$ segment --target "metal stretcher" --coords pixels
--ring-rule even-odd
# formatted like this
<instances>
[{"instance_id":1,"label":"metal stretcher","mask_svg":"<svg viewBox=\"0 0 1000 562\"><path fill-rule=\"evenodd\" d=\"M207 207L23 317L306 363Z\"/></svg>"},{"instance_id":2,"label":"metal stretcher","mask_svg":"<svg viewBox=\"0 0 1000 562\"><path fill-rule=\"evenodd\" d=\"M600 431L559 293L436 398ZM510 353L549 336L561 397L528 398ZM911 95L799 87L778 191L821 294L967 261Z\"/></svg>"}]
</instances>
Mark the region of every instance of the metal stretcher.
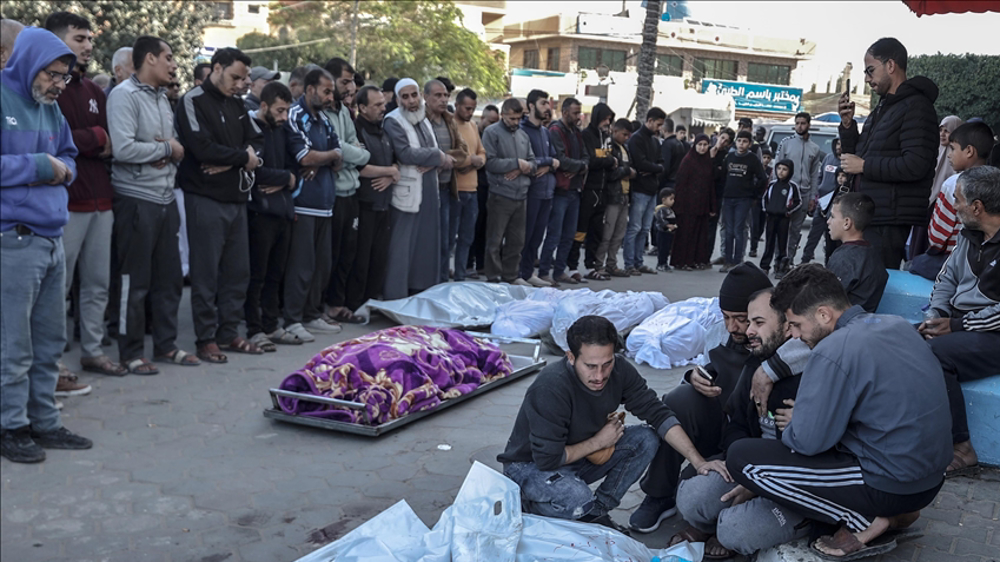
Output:
<instances>
[{"instance_id":1,"label":"metal stretcher","mask_svg":"<svg viewBox=\"0 0 1000 562\"><path fill-rule=\"evenodd\" d=\"M428 416L538 371L546 364L546 360L540 356L542 343L538 340L497 336L489 334L467 331L469 335L500 344L527 344L534 347L530 356L508 354L513 370L509 376L491 381L464 395L443 401L437 406L431 409L411 413L399 418L378 425L350 423L314 417L286 413L281 409L278 401L278 397L286 397L362 411L368 420L368 415L364 404L355 402L272 388L269 391L273 407L265 410L262 415L275 420L335 431L373 437L378 436Z\"/></svg>"}]
</instances>

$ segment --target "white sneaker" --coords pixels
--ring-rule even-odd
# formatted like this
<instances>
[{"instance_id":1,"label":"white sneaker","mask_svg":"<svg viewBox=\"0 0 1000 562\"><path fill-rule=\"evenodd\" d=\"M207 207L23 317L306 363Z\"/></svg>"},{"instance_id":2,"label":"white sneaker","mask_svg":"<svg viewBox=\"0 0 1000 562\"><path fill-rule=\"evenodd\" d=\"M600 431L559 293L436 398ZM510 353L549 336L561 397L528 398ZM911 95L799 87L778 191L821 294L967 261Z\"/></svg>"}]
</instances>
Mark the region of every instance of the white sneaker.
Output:
<instances>
[{"instance_id":1,"label":"white sneaker","mask_svg":"<svg viewBox=\"0 0 1000 562\"><path fill-rule=\"evenodd\" d=\"M521 278L516 278L511 284L510 282L511 285L524 286L531 287L532 285L527 281Z\"/></svg>"},{"instance_id":2,"label":"white sneaker","mask_svg":"<svg viewBox=\"0 0 1000 562\"><path fill-rule=\"evenodd\" d=\"M329 323L321 318L316 319L303 324L303 327L307 330L311 332L340 333L342 329L340 325L335 323Z\"/></svg>"},{"instance_id":3,"label":"white sneaker","mask_svg":"<svg viewBox=\"0 0 1000 562\"><path fill-rule=\"evenodd\" d=\"M285 331L294 335L304 342L315 342L315 337L300 323L296 323L285 328Z\"/></svg>"},{"instance_id":4,"label":"white sneaker","mask_svg":"<svg viewBox=\"0 0 1000 562\"><path fill-rule=\"evenodd\" d=\"M543 280L536 275L532 275L532 277L527 280L527 283L535 287L552 287L552 283Z\"/></svg>"}]
</instances>

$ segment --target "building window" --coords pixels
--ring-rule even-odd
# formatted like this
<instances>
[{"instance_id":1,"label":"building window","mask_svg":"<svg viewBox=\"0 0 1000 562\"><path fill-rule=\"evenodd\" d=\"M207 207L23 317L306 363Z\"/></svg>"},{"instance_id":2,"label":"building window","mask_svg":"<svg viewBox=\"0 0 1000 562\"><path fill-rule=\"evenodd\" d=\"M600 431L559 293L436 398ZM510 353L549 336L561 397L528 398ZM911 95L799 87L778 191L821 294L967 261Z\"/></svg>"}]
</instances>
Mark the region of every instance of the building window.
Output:
<instances>
[{"instance_id":1,"label":"building window","mask_svg":"<svg viewBox=\"0 0 1000 562\"><path fill-rule=\"evenodd\" d=\"M233 20L233 5L231 1L217 1L212 3L214 16L217 20Z\"/></svg>"},{"instance_id":2,"label":"building window","mask_svg":"<svg viewBox=\"0 0 1000 562\"><path fill-rule=\"evenodd\" d=\"M252 4L248 6L248 12L251 14L259 14L260 12L260 7L262 7L258 4Z\"/></svg>"},{"instance_id":3,"label":"building window","mask_svg":"<svg viewBox=\"0 0 1000 562\"><path fill-rule=\"evenodd\" d=\"M523 54L523 67L531 69L538 69L540 65L539 62L539 50L525 50Z\"/></svg>"},{"instance_id":4,"label":"building window","mask_svg":"<svg viewBox=\"0 0 1000 562\"><path fill-rule=\"evenodd\" d=\"M757 83L783 85L789 85L791 67L787 66L756 63L751 62L748 66L747 81Z\"/></svg>"},{"instance_id":5,"label":"building window","mask_svg":"<svg viewBox=\"0 0 1000 562\"><path fill-rule=\"evenodd\" d=\"M580 69L595 69L602 65L607 65L611 71L624 72L626 67L625 63L626 57L626 52L618 50L590 48L591 47L579 47L578 54L578 64Z\"/></svg>"},{"instance_id":6,"label":"building window","mask_svg":"<svg viewBox=\"0 0 1000 562\"><path fill-rule=\"evenodd\" d=\"M700 83L701 79L737 80L737 61L733 60L707 59L699 59L695 58L693 62L693 77L696 83Z\"/></svg>"},{"instance_id":7,"label":"building window","mask_svg":"<svg viewBox=\"0 0 1000 562\"><path fill-rule=\"evenodd\" d=\"M560 48L548 48L547 55L546 70L551 71L560 71Z\"/></svg>"},{"instance_id":8,"label":"building window","mask_svg":"<svg viewBox=\"0 0 1000 562\"><path fill-rule=\"evenodd\" d=\"M672 76L682 76L683 60L680 56L674 55L657 55L656 69L655 73L659 75Z\"/></svg>"}]
</instances>

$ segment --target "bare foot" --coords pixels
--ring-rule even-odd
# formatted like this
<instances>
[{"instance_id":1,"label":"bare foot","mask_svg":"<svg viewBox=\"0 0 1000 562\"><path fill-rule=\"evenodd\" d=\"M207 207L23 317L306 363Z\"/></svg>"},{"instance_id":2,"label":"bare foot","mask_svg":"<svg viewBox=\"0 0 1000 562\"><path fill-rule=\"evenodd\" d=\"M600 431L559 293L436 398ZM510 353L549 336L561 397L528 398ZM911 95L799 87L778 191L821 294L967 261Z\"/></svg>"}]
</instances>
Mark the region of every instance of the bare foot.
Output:
<instances>
[{"instance_id":1,"label":"bare foot","mask_svg":"<svg viewBox=\"0 0 1000 562\"><path fill-rule=\"evenodd\" d=\"M860 544L866 545L884 533L889 527L889 519L884 517L877 517L868 528L861 532L853 533L854 536ZM843 548L833 546L827 539L831 537L822 537L814 542L814 548L819 551L830 556L837 557L841 557L860 549L846 550Z\"/></svg>"}]
</instances>

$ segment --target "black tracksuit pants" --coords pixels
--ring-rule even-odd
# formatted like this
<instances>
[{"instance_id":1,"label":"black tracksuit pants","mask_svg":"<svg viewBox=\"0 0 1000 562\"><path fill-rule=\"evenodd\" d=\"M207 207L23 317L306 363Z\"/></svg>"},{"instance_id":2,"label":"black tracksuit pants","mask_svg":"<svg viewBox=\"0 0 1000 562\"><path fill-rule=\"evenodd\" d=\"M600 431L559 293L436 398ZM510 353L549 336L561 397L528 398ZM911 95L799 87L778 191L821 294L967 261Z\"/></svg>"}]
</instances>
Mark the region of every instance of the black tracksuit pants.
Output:
<instances>
[{"instance_id":1,"label":"black tracksuit pants","mask_svg":"<svg viewBox=\"0 0 1000 562\"><path fill-rule=\"evenodd\" d=\"M183 279L177 238L180 225L180 215L175 202L163 205L131 197L117 195L114 201L116 258L121 286L118 328L119 353L122 363L144 356L144 342L146 322L151 321L155 357L166 355L176 349L178 311L183 288ZM151 296L151 318L147 318L147 296Z\"/></svg>"},{"instance_id":2,"label":"black tracksuit pants","mask_svg":"<svg viewBox=\"0 0 1000 562\"><path fill-rule=\"evenodd\" d=\"M606 206L602 200L601 194L597 191L585 189L581 194L580 205L576 233L567 260L567 270L572 271L578 269L581 247L584 251L584 267L592 270L595 266L597 250L603 237L604 213Z\"/></svg>"},{"instance_id":3,"label":"black tracksuit pants","mask_svg":"<svg viewBox=\"0 0 1000 562\"><path fill-rule=\"evenodd\" d=\"M188 236L191 242L189 262L191 282L191 302L197 345L218 341L228 344L238 336L238 327L243 318L243 311L250 274L247 208L245 203L225 203L188 192L184 194Z\"/></svg>"},{"instance_id":4,"label":"black tracksuit pants","mask_svg":"<svg viewBox=\"0 0 1000 562\"><path fill-rule=\"evenodd\" d=\"M332 250L331 217L321 217L298 214L292 226L292 240L285 275L283 320L286 328L296 323L310 322L322 316L323 293L327 286L331 272Z\"/></svg>"},{"instance_id":5,"label":"black tracksuit pants","mask_svg":"<svg viewBox=\"0 0 1000 562\"><path fill-rule=\"evenodd\" d=\"M340 307L345 305L346 301L348 280L356 258L359 230L359 200L357 194L347 197L337 196L332 219L332 244L330 281L326 293L326 304L331 307Z\"/></svg>"},{"instance_id":6,"label":"black tracksuit pants","mask_svg":"<svg viewBox=\"0 0 1000 562\"><path fill-rule=\"evenodd\" d=\"M286 267L292 232L292 222L286 218L248 211L249 248L250 262L250 277L244 309L248 337L261 332L270 333L277 329L280 312L280 291Z\"/></svg>"},{"instance_id":7,"label":"black tracksuit pants","mask_svg":"<svg viewBox=\"0 0 1000 562\"><path fill-rule=\"evenodd\" d=\"M790 508L806 518L830 524L844 523L853 532L863 531L879 516L888 517L920 510L933 501L944 480L942 473L940 483L928 490L910 495L901 495L882 491L865 484L858 459L851 454L834 449L814 456L807 456L793 452L780 441L771 439L746 439L735 442L728 450L726 462L729 473L736 482L758 495Z\"/></svg>"},{"instance_id":8,"label":"black tracksuit pants","mask_svg":"<svg viewBox=\"0 0 1000 562\"><path fill-rule=\"evenodd\" d=\"M945 378L952 418L953 444L964 443L970 439L965 403L960 383L995 376L1000 365L1000 332L988 332L962 331L949 334L929 340L930 347L941 363Z\"/></svg>"},{"instance_id":9,"label":"black tracksuit pants","mask_svg":"<svg viewBox=\"0 0 1000 562\"><path fill-rule=\"evenodd\" d=\"M760 262L760 268L765 271L769 270L772 258L777 248L777 256L775 260L776 268L780 267L782 262L786 257L786 251L790 219L786 214L780 214L768 213L766 223L765 231L766 241L765 250Z\"/></svg>"},{"instance_id":10,"label":"black tracksuit pants","mask_svg":"<svg viewBox=\"0 0 1000 562\"><path fill-rule=\"evenodd\" d=\"M380 296L384 285L388 248L391 235L391 224L388 210L376 211L370 203L360 202L359 207L356 255L347 286L347 296L345 304L352 312L357 310L368 300Z\"/></svg>"}]
</instances>

